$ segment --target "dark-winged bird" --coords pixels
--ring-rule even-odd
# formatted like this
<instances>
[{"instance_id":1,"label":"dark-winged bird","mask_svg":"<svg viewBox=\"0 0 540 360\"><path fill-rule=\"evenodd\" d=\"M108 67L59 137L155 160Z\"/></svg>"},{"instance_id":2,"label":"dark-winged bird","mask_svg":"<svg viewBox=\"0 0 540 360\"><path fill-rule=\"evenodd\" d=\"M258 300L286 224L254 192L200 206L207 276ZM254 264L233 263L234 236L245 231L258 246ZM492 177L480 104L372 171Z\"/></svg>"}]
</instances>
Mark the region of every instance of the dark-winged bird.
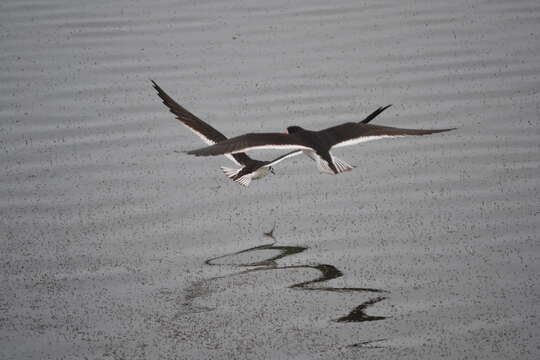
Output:
<instances>
[{"instance_id":1,"label":"dark-winged bird","mask_svg":"<svg viewBox=\"0 0 540 360\"><path fill-rule=\"evenodd\" d=\"M380 107L359 123L350 122L318 131L311 131L298 126L290 126L282 133L250 133L225 140L207 147L186 152L198 156L212 156L224 154L234 154L256 149L279 149L300 150L316 161L320 171L332 174L336 174L350 170L354 167L330 153L335 148L342 147L379 139L399 137L413 135L425 135L454 130L454 128L444 129L407 129L367 124L374 118L391 105Z\"/></svg>"}]
</instances>

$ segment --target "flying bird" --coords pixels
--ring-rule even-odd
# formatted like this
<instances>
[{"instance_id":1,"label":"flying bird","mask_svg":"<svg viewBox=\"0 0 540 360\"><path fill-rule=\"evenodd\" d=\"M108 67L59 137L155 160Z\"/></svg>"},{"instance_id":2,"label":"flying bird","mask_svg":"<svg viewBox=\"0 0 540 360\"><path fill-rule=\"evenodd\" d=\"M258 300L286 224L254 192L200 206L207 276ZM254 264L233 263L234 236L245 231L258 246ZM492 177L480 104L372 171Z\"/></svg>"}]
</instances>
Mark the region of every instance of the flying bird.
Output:
<instances>
[{"instance_id":1,"label":"flying bird","mask_svg":"<svg viewBox=\"0 0 540 360\"><path fill-rule=\"evenodd\" d=\"M243 152L236 152L233 154L224 154L232 161L242 167L238 168L220 167L226 176L238 183L245 186L249 186L251 180L262 178L270 173L274 173L272 167L278 163L290 157L301 154L302 150L295 150L280 156L270 161L262 161L253 159ZM222 141L227 140L226 136L190 112L175 101L162 89L151 79L153 86L164 103L175 117L198 136L206 143L210 145L218 143Z\"/></svg>"},{"instance_id":2,"label":"flying bird","mask_svg":"<svg viewBox=\"0 0 540 360\"><path fill-rule=\"evenodd\" d=\"M399 137L413 135L425 135L453 130L456 128L442 129L407 129L367 124L374 118L391 105L379 108L363 120L359 122L350 122L318 131L311 131L298 126L290 126L282 133L249 133L225 140L204 148L186 152L196 156L212 156L224 154L234 154L256 149L286 149L296 151L300 150L316 161L319 171L327 173L336 174L351 170L353 166L338 158L331 153L333 149L379 139Z\"/></svg>"}]
</instances>

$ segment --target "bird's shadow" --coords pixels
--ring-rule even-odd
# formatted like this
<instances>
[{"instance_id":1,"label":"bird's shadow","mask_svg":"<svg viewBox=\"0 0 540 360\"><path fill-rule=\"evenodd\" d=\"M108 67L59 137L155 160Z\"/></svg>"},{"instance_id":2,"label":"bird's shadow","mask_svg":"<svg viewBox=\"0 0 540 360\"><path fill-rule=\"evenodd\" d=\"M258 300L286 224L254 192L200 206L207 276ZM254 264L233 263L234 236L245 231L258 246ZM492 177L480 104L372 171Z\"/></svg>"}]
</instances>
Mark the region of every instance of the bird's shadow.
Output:
<instances>
[{"instance_id":1,"label":"bird's shadow","mask_svg":"<svg viewBox=\"0 0 540 360\"><path fill-rule=\"evenodd\" d=\"M278 261L288 256L292 256L308 250L308 247L301 246L281 245L276 245L276 240L273 234L274 228L269 232L264 233L264 235L273 239L273 242L214 257L206 260L204 263L210 266L225 265L233 267L248 268L241 271L208 279L206 281L228 278L240 275L262 271L286 270L291 269L312 269L316 270L320 273L317 278L296 283L289 285L288 288L311 291L324 291L342 293L352 293L356 292L369 293L389 293L385 290L376 288L364 287L339 287L323 286L325 282L342 277L343 273L334 265L321 263L279 266ZM379 295L364 302L350 310L348 314L332 320L341 323L345 323L375 321L386 319L386 316L378 316L368 315L366 311L368 307L386 299L387 297ZM224 263L219 261L228 258L232 258L251 253L260 253L269 250L277 251L278 253L258 261L246 262L231 262Z\"/></svg>"}]
</instances>

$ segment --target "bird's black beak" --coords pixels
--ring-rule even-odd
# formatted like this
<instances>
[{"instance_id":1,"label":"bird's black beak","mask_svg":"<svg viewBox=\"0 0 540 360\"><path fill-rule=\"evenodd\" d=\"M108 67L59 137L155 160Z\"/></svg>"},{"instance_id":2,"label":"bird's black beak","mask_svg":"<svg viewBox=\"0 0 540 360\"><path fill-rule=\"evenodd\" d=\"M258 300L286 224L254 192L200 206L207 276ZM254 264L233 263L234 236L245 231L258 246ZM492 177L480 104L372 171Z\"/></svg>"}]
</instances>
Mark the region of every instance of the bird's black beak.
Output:
<instances>
[{"instance_id":1,"label":"bird's black beak","mask_svg":"<svg viewBox=\"0 0 540 360\"><path fill-rule=\"evenodd\" d=\"M276 174L271 166L270 169L269 169L271 173L275 175Z\"/></svg>"}]
</instances>

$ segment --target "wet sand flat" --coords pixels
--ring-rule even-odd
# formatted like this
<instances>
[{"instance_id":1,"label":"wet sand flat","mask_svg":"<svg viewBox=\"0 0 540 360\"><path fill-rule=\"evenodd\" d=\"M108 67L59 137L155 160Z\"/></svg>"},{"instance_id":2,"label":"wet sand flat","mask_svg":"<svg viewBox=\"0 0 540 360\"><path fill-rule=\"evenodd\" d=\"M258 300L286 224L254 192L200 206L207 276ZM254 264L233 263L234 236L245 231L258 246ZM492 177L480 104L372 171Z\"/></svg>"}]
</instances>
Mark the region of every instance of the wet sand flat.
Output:
<instances>
[{"instance_id":1,"label":"wet sand flat","mask_svg":"<svg viewBox=\"0 0 540 360\"><path fill-rule=\"evenodd\" d=\"M540 270L538 234L540 230L540 6L537 1L339 1L271 1L7 1L0 3L0 272L0 359L466 359L535 359L539 357ZM337 177L319 173L311 160L301 155L276 165L276 174L254 181L247 189L227 179L218 167L232 165L226 157L196 158L183 152L205 145L169 113L151 87L152 78L178 102L228 136L249 132L280 131L292 124L316 130L363 118L381 105L394 104L372 123L407 128L459 128L444 134L376 141L336 150L336 155L357 167ZM279 153L258 151L253 157L267 160Z\"/></svg>"}]
</instances>

